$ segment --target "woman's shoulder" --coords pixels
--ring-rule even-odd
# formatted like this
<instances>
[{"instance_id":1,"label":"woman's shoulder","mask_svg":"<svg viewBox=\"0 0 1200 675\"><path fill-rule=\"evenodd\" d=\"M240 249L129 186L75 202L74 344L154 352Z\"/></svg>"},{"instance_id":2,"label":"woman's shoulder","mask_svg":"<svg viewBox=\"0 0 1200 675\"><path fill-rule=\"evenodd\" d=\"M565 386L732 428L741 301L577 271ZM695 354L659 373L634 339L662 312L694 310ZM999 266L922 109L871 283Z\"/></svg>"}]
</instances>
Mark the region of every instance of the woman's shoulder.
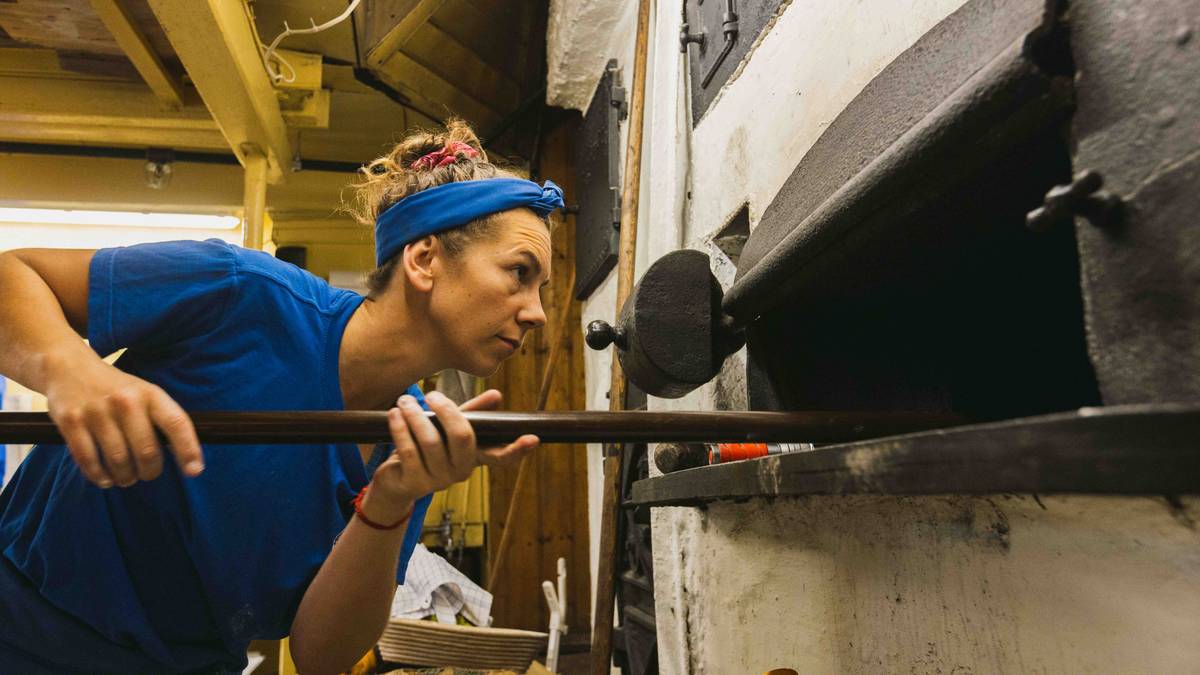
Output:
<instances>
[{"instance_id":1,"label":"woman's shoulder","mask_svg":"<svg viewBox=\"0 0 1200 675\"><path fill-rule=\"evenodd\" d=\"M278 259L266 252L231 246L234 251L237 274L245 297L261 297L261 293L271 293L310 305L323 312L336 310L345 302L356 297L354 293L331 286L327 281L291 263Z\"/></svg>"}]
</instances>

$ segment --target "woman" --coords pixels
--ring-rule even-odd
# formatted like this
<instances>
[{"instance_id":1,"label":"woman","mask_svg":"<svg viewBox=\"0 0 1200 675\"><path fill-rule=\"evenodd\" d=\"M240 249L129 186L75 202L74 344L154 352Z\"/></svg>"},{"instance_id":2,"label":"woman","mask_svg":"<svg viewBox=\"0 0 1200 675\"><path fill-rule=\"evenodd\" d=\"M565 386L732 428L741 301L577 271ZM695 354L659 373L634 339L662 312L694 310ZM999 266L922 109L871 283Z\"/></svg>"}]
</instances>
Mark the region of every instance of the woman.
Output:
<instances>
[{"instance_id":1,"label":"woman","mask_svg":"<svg viewBox=\"0 0 1200 675\"><path fill-rule=\"evenodd\" d=\"M443 134L412 135L365 169L355 213L375 225L378 267L365 300L264 254L216 242L174 242L95 251L24 250L0 255L0 372L47 395L51 415L68 446L40 446L28 458L0 497L0 673L239 673L250 639L291 636L292 656L305 674L345 671L376 642L387 620L391 598L420 532L429 494L466 478L479 462L504 463L521 459L539 444L530 434L502 448L477 449L470 425L452 402L434 392L426 400L445 428L445 439L423 415L421 393L409 384L447 367L487 376L518 349L524 334L545 322L538 292L550 274L549 212L562 205L561 189L512 178L490 163L469 127L454 120ZM348 444L279 446L200 446L185 410L297 410L388 409L394 446L372 450ZM495 408L501 395L492 390L461 406L463 411ZM114 368L99 357L126 347ZM155 439L156 428L170 441L166 456Z\"/></svg>"}]
</instances>

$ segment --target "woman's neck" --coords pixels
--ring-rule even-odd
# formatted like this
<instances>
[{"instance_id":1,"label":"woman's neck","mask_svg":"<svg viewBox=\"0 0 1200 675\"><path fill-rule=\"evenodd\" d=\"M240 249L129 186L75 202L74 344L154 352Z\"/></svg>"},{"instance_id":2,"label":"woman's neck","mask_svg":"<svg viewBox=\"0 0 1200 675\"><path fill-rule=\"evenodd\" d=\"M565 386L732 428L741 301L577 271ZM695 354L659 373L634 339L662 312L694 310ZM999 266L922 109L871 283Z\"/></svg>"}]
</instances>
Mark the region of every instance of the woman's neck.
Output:
<instances>
[{"instance_id":1,"label":"woman's neck","mask_svg":"<svg viewBox=\"0 0 1200 675\"><path fill-rule=\"evenodd\" d=\"M365 299L346 324L339 351L339 379L345 410L385 409L393 405L405 388L437 370L436 359L428 337L410 319L410 312L401 294L385 293L377 300Z\"/></svg>"}]
</instances>

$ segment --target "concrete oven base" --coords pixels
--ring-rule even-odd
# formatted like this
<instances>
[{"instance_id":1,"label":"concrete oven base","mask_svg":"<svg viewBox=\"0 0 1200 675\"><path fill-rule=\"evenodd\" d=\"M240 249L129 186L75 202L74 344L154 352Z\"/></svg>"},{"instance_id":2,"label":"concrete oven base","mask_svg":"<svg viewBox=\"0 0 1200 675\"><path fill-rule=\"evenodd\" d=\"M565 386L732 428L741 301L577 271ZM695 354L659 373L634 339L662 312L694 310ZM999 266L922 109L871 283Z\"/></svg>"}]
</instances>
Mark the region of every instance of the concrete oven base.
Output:
<instances>
[{"instance_id":1,"label":"concrete oven base","mask_svg":"<svg viewBox=\"0 0 1200 675\"><path fill-rule=\"evenodd\" d=\"M827 496L713 504L705 509L655 508L655 569L679 571L677 577L660 575L656 591L662 673L741 673L788 667L803 673L905 672L926 673L1043 672L1195 672L1200 656L1200 548L1200 498L998 495L982 497Z\"/></svg>"}]
</instances>

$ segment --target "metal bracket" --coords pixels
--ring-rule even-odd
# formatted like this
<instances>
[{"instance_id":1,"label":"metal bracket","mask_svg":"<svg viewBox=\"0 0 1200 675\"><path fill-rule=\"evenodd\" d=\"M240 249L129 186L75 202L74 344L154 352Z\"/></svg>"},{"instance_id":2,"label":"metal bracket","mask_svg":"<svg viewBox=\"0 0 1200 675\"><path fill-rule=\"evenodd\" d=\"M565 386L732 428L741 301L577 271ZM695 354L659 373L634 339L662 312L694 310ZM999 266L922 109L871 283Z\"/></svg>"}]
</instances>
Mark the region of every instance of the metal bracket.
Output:
<instances>
[{"instance_id":1,"label":"metal bracket","mask_svg":"<svg viewBox=\"0 0 1200 675\"><path fill-rule=\"evenodd\" d=\"M628 104L625 89L619 84L614 82L610 101L612 106L616 108L618 112L618 121L624 121L628 116Z\"/></svg>"},{"instance_id":2,"label":"metal bracket","mask_svg":"<svg viewBox=\"0 0 1200 675\"><path fill-rule=\"evenodd\" d=\"M619 77L620 69L615 60L610 62L608 67L614 74L611 90L610 103L617 112L617 123L626 120L628 116L628 102L625 89L620 83ZM621 196L620 187L615 184L611 186L612 206L612 225L614 230L619 232L621 220Z\"/></svg>"},{"instance_id":3,"label":"metal bracket","mask_svg":"<svg viewBox=\"0 0 1200 675\"><path fill-rule=\"evenodd\" d=\"M173 165L175 158L174 151L170 149L156 148L148 148L146 154L146 161L144 167L147 186L153 189L164 189L169 184L173 171Z\"/></svg>"}]
</instances>

